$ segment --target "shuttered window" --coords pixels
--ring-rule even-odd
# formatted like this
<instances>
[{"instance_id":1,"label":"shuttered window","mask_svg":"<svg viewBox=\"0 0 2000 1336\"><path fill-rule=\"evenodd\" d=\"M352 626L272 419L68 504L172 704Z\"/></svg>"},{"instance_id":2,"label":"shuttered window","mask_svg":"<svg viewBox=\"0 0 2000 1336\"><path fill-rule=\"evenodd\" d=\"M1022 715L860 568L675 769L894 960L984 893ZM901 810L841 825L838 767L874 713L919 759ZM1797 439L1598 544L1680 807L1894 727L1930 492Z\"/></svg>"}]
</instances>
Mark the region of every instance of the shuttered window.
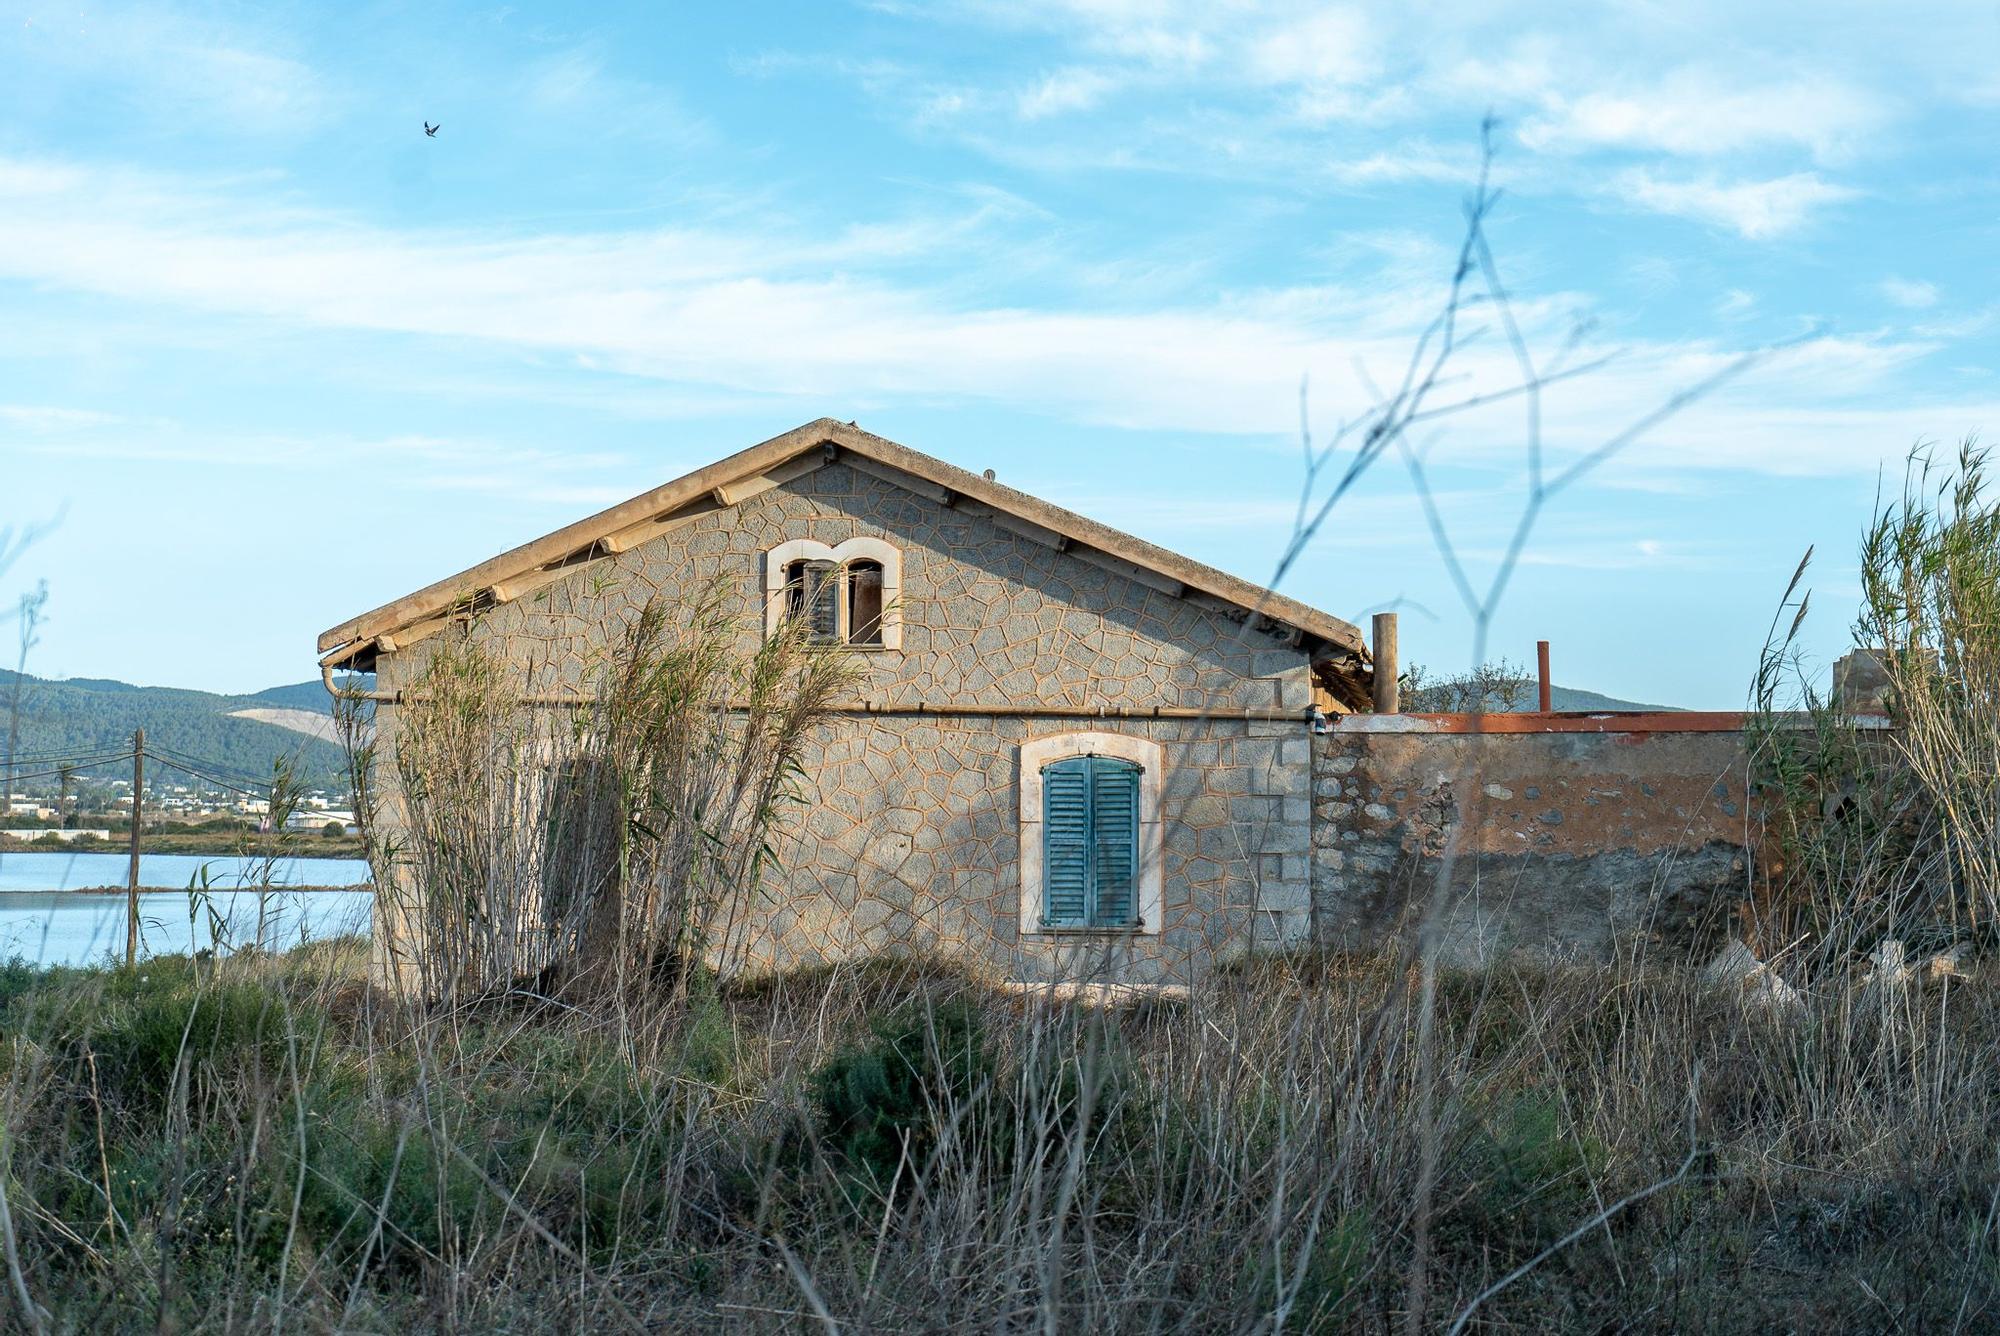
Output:
<instances>
[{"instance_id":1,"label":"shuttered window","mask_svg":"<svg viewBox=\"0 0 2000 1336\"><path fill-rule=\"evenodd\" d=\"M837 617L839 597L838 567L832 562L820 560L802 560L791 563L786 572L786 609L789 617L808 619L808 639L814 644L835 643L840 639Z\"/></svg>"},{"instance_id":2,"label":"shuttered window","mask_svg":"<svg viewBox=\"0 0 2000 1336\"><path fill-rule=\"evenodd\" d=\"M862 558L844 564L833 560L808 558L790 561L783 566L783 617L805 626L807 642L817 645L847 644L870 647L888 647L886 612L887 578L884 562Z\"/></svg>"},{"instance_id":3,"label":"shuttered window","mask_svg":"<svg viewBox=\"0 0 2000 1336\"><path fill-rule=\"evenodd\" d=\"M1044 871L1043 922L1045 927L1116 928L1135 926L1137 912L1138 836L1141 768L1131 762L1106 757L1078 756L1051 763L1042 770L1043 789Z\"/></svg>"}]
</instances>

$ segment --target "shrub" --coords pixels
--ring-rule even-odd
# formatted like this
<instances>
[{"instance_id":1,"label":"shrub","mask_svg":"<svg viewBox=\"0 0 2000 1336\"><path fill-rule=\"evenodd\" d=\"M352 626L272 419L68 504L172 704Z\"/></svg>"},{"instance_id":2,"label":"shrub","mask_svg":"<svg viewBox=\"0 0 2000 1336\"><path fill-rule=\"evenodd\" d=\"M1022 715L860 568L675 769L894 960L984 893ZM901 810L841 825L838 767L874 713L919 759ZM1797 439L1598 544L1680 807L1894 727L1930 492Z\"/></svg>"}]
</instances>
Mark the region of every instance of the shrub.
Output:
<instances>
[{"instance_id":1,"label":"shrub","mask_svg":"<svg viewBox=\"0 0 2000 1336\"><path fill-rule=\"evenodd\" d=\"M1601 1146L1562 1126L1561 1109L1553 1099L1533 1092L1506 1097L1474 1124L1458 1159L1458 1169L1467 1181L1467 1193L1455 1214L1479 1248L1498 1243L1525 1255L1560 1237L1594 1209L1593 1181L1602 1176L1605 1156Z\"/></svg>"},{"instance_id":2,"label":"shrub","mask_svg":"<svg viewBox=\"0 0 2000 1336\"><path fill-rule=\"evenodd\" d=\"M913 1171L924 1170L937 1146L941 1122L952 1115L973 1111L993 1085L995 1062L980 1013L961 998L934 1004L927 999L907 1004L874 1025L870 1043L837 1053L813 1074L812 1097L818 1127L835 1156L884 1186L895 1180L906 1159Z\"/></svg>"},{"instance_id":3,"label":"shrub","mask_svg":"<svg viewBox=\"0 0 2000 1336\"><path fill-rule=\"evenodd\" d=\"M145 966L167 976L143 992L88 1037L106 1094L130 1109L142 1108L166 1097L184 1060L192 1087L240 1097L245 1082L258 1078L275 1080L289 1069L306 1067L318 1047L323 1022L311 1012L295 1010L281 994L252 981L202 981L157 961Z\"/></svg>"},{"instance_id":4,"label":"shrub","mask_svg":"<svg viewBox=\"0 0 2000 1336\"><path fill-rule=\"evenodd\" d=\"M1258 1247L1245 1258L1240 1285L1266 1312L1274 1312L1283 1304L1287 1320L1277 1329L1317 1334L1344 1331L1357 1286L1374 1242L1366 1216L1357 1212L1326 1221L1302 1254Z\"/></svg>"},{"instance_id":5,"label":"shrub","mask_svg":"<svg viewBox=\"0 0 2000 1336\"><path fill-rule=\"evenodd\" d=\"M850 656L815 651L800 627L744 648L739 622L716 587L678 606L656 597L627 626L626 636L593 663L576 713L559 719L518 704L519 686L501 653L472 634L439 640L401 718L394 763L406 821L394 858L409 874L384 884L392 913L409 925L419 991L428 999L484 995L529 979L544 993L684 999L732 906L754 889L771 857L780 816L796 802L814 728L859 671ZM354 785L365 831L371 827L367 751L359 751ZM574 614L591 621L608 613L579 607ZM380 866L390 852L376 847L370 854Z\"/></svg>"},{"instance_id":6,"label":"shrub","mask_svg":"<svg viewBox=\"0 0 2000 1336\"><path fill-rule=\"evenodd\" d=\"M1899 756L1919 786L1939 828L1951 875L1951 891L1943 908L1954 927L1991 930L2000 912L2000 730L1993 721L2000 716L2000 508L1986 494L1989 452L1968 439L1951 463L1940 466L1923 450L1911 455L1903 496L1881 512L1863 544L1861 564L1865 605L1857 629L1864 639L1882 647Z\"/></svg>"}]
</instances>

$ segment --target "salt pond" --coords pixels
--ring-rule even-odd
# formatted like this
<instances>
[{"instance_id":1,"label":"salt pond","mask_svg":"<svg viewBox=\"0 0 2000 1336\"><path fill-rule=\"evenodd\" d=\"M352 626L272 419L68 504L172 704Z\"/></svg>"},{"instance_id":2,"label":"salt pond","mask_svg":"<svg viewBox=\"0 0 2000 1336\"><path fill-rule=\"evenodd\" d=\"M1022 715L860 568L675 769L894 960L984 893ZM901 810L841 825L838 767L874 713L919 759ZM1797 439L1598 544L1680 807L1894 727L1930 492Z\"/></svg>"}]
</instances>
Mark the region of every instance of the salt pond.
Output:
<instances>
[{"instance_id":1,"label":"salt pond","mask_svg":"<svg viewBox=\"0 0 2000 1336\"><path fill-rule=\"evenodd\" d=\"M141 891L139 916L143 954L173 954L220 945L226 951L253 944L279 950L304 940L367 932L372 902L368 865L362 859L282 859L274 866L270 890L246 888L245 883L262 874L262 860L181 855L142 855L141 886L181 889ZM0 960L14 956L45 965L95 963L125 951L127 899L123 892L93 893L82 889L123 885L128 865L124 855L58 852L0 853ZM349 890L296 890L303 886L360 888ZM206 887L191 898L189 884Z\"/></svg>"}]
</instances>

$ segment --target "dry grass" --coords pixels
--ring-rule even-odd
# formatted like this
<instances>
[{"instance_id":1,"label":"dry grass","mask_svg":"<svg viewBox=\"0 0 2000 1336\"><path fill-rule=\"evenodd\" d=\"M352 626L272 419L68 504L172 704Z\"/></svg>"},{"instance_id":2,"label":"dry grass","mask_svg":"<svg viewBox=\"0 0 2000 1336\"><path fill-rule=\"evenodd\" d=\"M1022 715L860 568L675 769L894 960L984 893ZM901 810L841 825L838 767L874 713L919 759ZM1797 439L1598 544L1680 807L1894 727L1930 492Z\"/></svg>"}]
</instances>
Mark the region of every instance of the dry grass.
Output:
<instances>
[{"instance_id":1,"label":"dry grass","mask_svg":"<svg viewBox=\"0 0 2000 1336\"><path fill-rule=\"evenodd\" d=\"M365 992L359 945L221 962L3 976L8 1186L26 1293L63 1329L554 1330L812 1327L823 1310L843 1329L1331 1330L1403 1327L1422 1137L1412 1117L1421 991L1382 960L1306 959L1269 963L1175 1001L1105 1012L992 992L940 965L883 963L720 990L682 1005L666 1046L641 1054L613 1018L505 1002L420 1020ZM1626 969L1440 975L1431 1079L1441 1155L1427 1219L1424 1329L1445 1327L1481 1291L1585 1225L1579 1236L1480 1306L1470 1326L1741 1330L1794 1326L1979 1330L2000 1318L1996 1069L2000 1013L1990 979L1873 992L1830 987L1786 1020L1705 993L1682 975ZM1614 1214L1606 1208L1665 1179L1669 1186Z\"/></svg>"}]
</instances>

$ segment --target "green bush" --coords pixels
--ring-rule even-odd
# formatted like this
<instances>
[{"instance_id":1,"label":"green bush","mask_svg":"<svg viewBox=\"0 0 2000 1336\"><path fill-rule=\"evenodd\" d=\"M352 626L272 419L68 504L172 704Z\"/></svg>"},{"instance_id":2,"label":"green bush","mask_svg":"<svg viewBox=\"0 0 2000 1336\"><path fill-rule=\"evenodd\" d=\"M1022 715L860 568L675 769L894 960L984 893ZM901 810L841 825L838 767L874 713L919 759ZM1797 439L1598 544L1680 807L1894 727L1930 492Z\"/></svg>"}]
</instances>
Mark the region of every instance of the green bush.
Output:
<instances>
[{"instance_id":1,"label":"green bush","mask_svg":"<svg viewBox=\"0 0 2000 1336\"><path fill-rule=\"evenodd\" d=\"M258 1077L271 1082L285 1077L296 1057L298 1079L303 1080L318 1048L324 1021L312 1012L295 1010L281 994L253 982L199 982L187 961L149 962L144 970L161 976L149 987L144 974L136 981L137 996L88 1037L105 1095L131 1111L158 1104L169 1095L181 1062L187 1063L191 1091L208 1090L240 1096L245 1081ZM133 971L118 972L129 979Z\"/></svg>"},{"instance_id":2,"label":"green bush","mask_svg":"<svg viewBox=\"0 0 2000 1336\"><path fill-rule=\"evenodd\" d=\"M1244 1259L1240 1289L1256 1298L1266 1312L1274 1313L1281 1301L1288 1301L1285 1320L1279 1330L1309 1333L1329 1333L1345 1330L1355 1290L1365 1268L1374 1239L1366 1216L1357 1212L1323 1222L1307 1248L1305 1239L1281 1240L1277 1248L1259 1247ZM1280 1266L1284 1269L1281 1293Z\"/></svg>"},{"instance_id":3,"label":"green bush","mask_svg":"<svg viewBox=\"0 0 2000 1336\"><path fill-rule=\"evenodd\" d=\"M1458 1157L1456 1169L1467 1181L1465 1193L1452 1213L1480 1248L1499 1243L1527 1254L1560 1237L1597 1208L1592 1183L1602 1178L1606 1155L1603 1146L1573 1130L1563 1129L1559 1104L1542 1094L1523 1093L1504 1100L1474 1125Z\"/></svg>"},{"instance_id":4,"label":"green bush","mask_svg":"<svg viewBox=\"0 0 2000 1336\"><path fill-rule=\"evenodd\" d=\"M979 1011L960 999L934 1004L925 999L910 1003L874 1024L870 1043L837 1053L813 1075L812 1100L818 1127L835 1156L882 1184L894 1181L905 1158L917 1169L925 1167L937 1145L938 1119L980 1101L992 1086L996 1062Z\"/></svg>"}]
</instances>

